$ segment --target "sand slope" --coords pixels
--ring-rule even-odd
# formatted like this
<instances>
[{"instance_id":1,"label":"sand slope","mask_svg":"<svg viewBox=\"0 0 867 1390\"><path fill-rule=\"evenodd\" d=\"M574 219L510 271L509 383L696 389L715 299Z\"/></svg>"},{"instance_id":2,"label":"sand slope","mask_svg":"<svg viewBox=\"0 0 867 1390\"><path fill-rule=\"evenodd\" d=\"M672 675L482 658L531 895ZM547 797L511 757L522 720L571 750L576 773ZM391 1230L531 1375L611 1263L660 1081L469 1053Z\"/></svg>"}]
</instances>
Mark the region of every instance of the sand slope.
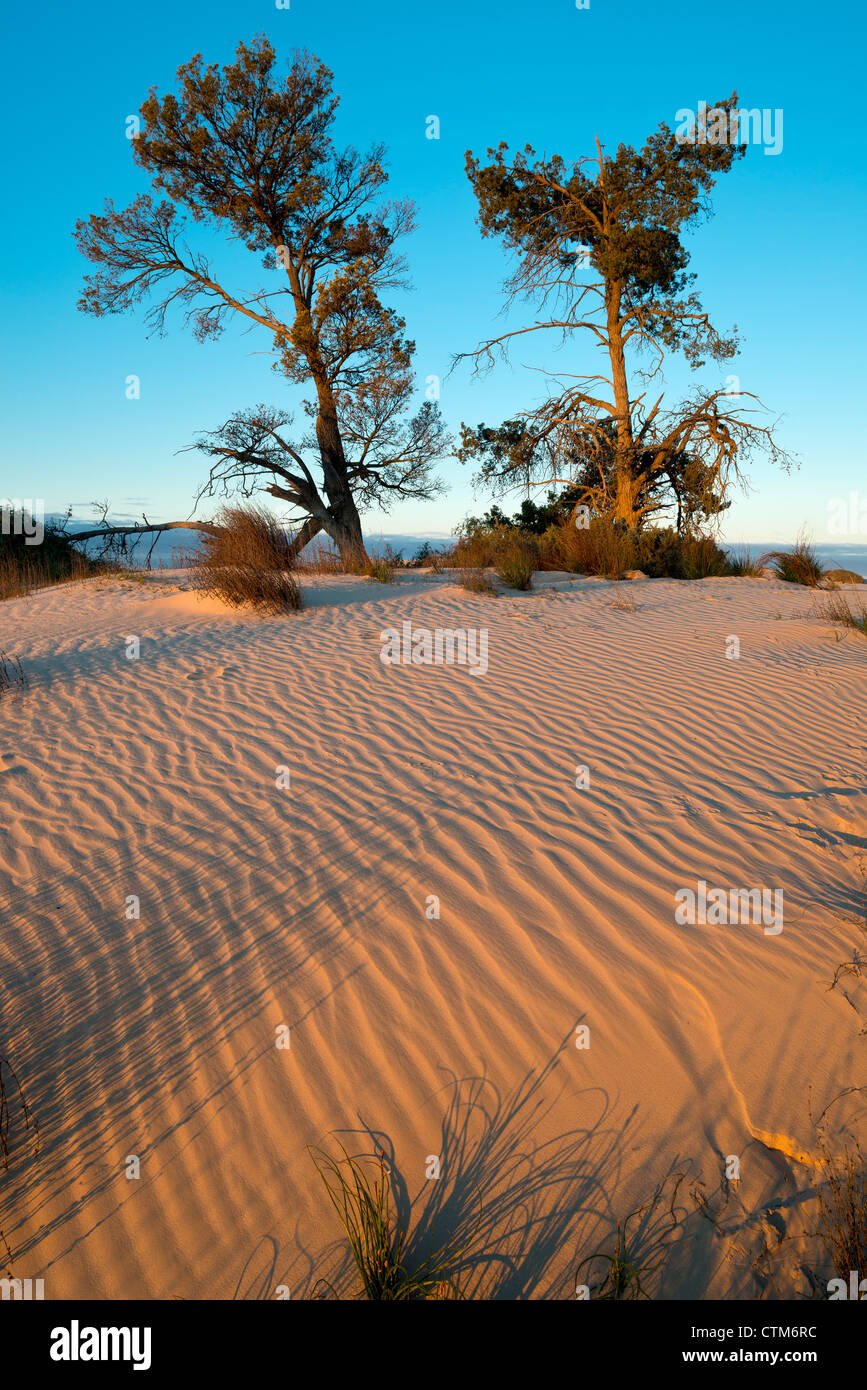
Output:
<instances>
[{"instance_id":1,"label":"sand slope","mask_svg":"<svg viewBox=\"0 0 867 1390\"><path fill-rule=\"evenodd\" d=\"M34 1159L20 1143L0 1184L0 1216L20 1277L45 1277L47 1297L271 1297L281 1282L302 1298L323 1275L349 1288L335 1221L305 1148L339 1132L354 1150L382 1142L422 1233L467 1230L477 1221L472 1288L490 1297L568 1297L575 1264L671 1170L687 1167L715 1190L726 1154L740 1155L743 1181L729 1196L722 1237L695 1214L661 1289L668 1297L756 1293L754 1260L768 1204L780 1204L784 1229L809 1184L815 1141L808 1114L861 1076L860 998L826 986L860 938L867 817L867 643L814 620L812 594L774 581L740 579L615 585L561 575L537 575L537 592L489 599L425 573L386 587L350 578L306 581L307 610L283 619L236 614L185 591L181 572L63 587L0 606L0 646L22 657L32 688L0 703L1 887L0 1050L14 1061L41 1127L42 1153ZM379 632L406 619L427 628L487 627L490 669L382 666ZM677 925L674 892L701 879L712 885L784 889L785 930L770 937L758 925ZM425 1181L427 1156L441 1156L442 1178ZM590 1025L590 1049L574 1047L575 1025ZM140 1156L141 1178L125 1178L126 1156ZM125 659L127 636L141 637L140 659ZM740 660L725 659L728 635L740 636ZM274 1046L278 1025L291 1026L291 1048ZM590 787L575 788L576 765L590 767ZM140 920L124 916L129 896L140 898ZM275 787L277 767L289 767L290 788ZM425 916L429 894L439 898L439 920ZM638 610L612 608L627 590Z\"/></svg>"}]
</instances>

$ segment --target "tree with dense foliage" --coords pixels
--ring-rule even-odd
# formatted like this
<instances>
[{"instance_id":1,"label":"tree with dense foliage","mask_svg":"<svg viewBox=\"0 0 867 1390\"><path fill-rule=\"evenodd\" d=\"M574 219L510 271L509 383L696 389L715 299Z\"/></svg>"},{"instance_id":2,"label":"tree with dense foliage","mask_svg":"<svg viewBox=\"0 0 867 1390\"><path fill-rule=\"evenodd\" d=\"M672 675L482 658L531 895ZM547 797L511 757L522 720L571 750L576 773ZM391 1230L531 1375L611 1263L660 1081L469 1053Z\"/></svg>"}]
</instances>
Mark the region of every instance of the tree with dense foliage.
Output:
<instances>
[{"instance_id":1,"label":"tree with dense foliage","mask_svg":"<svg viewBox=\"0 0 867 1390\"><path fill-rule=\"evenodd\" d=\"M640 150L621 144L614 156L604 154L597 138L597 154L568 165L559 155L540 159L529 145L512 158L505 143L489 151L486 165L467 152L467 172L477 198L482 234L500 236L517 263L506 285L510 302L523 297L539 306L538 321L486 341L470 355L478 368L492 365L498 351L506 354L514 340L537 332L555 332L564 343L577 333L588 334L606 359L603 371L581 375L545 371L558 389L548 400L495 428L463 426L460 459L480 462L480 480L502 490L515 486L572 485L578 475L594 512L638 528L674 498L682 521L685 500L693 518L716 515L754 450L763 450L784 467L791 462L775 442L772 428L750 418L756 410L736 405L737 398L757 400L751 393L696 389L687 400L666 408L664 391L651 400L649 392L669 353L681 351L692 369L733 358L738 348L736 330L724 336L715 329L695 292L681 235L709 211L707 197L717 178L746 153L744 144L674 133L663 122ZM627 367L627 352L647 354L639 391L633 387ZM735 93L713 108L725 133L738 100Z\"/></svg>"},{"instance_id":2,"label":"tree with dense foliage","mask_svg":"<svg viewBox=\"0 0 867 1390\"><path fill-rule=\"evenodd\" d=\"M364 556L360 510L406 498L429 498L441 489L431 470L450 445L436 402L427 401L411 416L413 343L406 338L404 320L379 297L407 281L397 242L413 229L413 205L381 198L387 176L381 144L362 154L351 147L335 149L331 133L338 103L329 70L312 56L296 52L282 81L276 71L276 53L265 37L238 46L233 65L204 67L200 54L178 69L179 94L159 97L154 88L141 108L142 130L132 142L134 157L166 199L142 194L123 212L108 202L104 212L77 223L79 249L101 268L87 279L78 307L95 315L122 313L153 297L148 322L161 333L170 307L180 306L200 342L216 337L233 318L263 330L272 340L276 371L289 382L314 388L303 406L310 423L302 439L289 437L290 414L263 405L238 411L195 445L211 459L209 478L199 496L264 491L290 504L299 526L297 549L323 530L345 555ZM259 258L270 279L255 289L231 288L185 240L184 208L194 223L208 223Z\"/></svg>"}]
</instances>

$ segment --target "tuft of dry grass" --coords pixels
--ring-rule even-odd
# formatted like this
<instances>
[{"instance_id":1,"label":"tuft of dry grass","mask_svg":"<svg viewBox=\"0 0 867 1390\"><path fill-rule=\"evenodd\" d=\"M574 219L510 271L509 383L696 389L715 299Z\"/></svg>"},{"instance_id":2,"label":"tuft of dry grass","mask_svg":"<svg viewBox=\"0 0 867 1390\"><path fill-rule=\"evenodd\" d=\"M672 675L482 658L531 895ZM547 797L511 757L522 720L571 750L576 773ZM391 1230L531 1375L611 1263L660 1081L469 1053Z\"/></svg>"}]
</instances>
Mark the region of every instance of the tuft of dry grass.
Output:
<instances>
[{"instance_id":1,"label":"tuft of dry grass","mask_svg":"<svg viewBox=\"0 0 867 1390\"><path fill-rule=\"evenodd\" d=\"M204 533L197 563L192 566L192 587L235 607L249 606L270 612L298 611L302 605L301 591L293 573L295 558L290 538L274 517L265 508L249 504L224 507L214 520L219 529L215 534Z\"/></svg>"},{"instance_id":2,"label":"tuft of dry grass","mask_svg":"<svg viewBox=\"0 0 867 1390\"><path fill-rule=\"evenodd\" d=\"M771 567L780 579L816 589L825 575L825 571L807 537L801 533L790 551L771 551L760 557L758 564L760 568Z\"/></svg>"},{"instance_id":3,"label":"tuft of dry grass","mask_svg":"<svg viewBox=\"0 0 867 1390\"><path fill-rule=\"evenodd\" d=\"M26 687L28 683L19 658L10 656L0 648L0 695L12 689Z\"/></svg>"},{"instance_id":4,"label":"tuft of dry grass","mask_svg":"<svg viewBox=\"0 0 867 1390\"><path fill-rule=\"evenodd\" d=\"M497 596L497 590L492 578L485 569L465 569L455 571L455 577L461 588L470 592Z\"/></svg>"},{"instance_id":5,"label":"tuft of dry grass","mask_svg":"<svg viewBox=\"0 0 867 1390\"><path fill-rule=\"evenodd\" d=\"M24 1129L32 1135L35 1153L39 1153L39 1128L26 1100L19 1078L6 1058L0 1056L0 1157L4 1170L8 1170L10 1149L9 1138L11 1118L10 1097L17 1102ZM6 1076L9 1080L10 1090L7 1090Z\"/></svg>"},{"instance_id":6,"label":"tuft of dry grass","mask_svg":"<svg viewBox=\"0 0 867 1390\"><path fill-rule=\"evenodd\" d=\"M824 1146L821 1160L824 1182L818 1187L820 1234L830 1262L837 1276L848 1283L850 1271L858 1271L861 1278L867 1273L867 1163L857 1141L837 1156Z\"/></svg>"},{"instance_id":7,"label":"tuft of dry grass","mask_svg":"<svg viewBox=\"0 0 867 1390\"><path fill-rule=\"evenodd\" d=\"M611 608L622 611L631 612L639 611L640 605L637 604L630 594L623 597L616 599L608 605Z\"/></svg>"},{"instance_id":8,"label":"tuft of dry grass","mask_svg":"<svg viewBox=\"0 0 867 1390\"><path fill-rule=\"evenodd\" d=\"M816 605L815 614L818 618L838 625L850 628L867 637L867 606L861 599L851 601L856 605L854 613L847 597L839 592L832 592L826 599Z\"/></svg>"}]
</instances>

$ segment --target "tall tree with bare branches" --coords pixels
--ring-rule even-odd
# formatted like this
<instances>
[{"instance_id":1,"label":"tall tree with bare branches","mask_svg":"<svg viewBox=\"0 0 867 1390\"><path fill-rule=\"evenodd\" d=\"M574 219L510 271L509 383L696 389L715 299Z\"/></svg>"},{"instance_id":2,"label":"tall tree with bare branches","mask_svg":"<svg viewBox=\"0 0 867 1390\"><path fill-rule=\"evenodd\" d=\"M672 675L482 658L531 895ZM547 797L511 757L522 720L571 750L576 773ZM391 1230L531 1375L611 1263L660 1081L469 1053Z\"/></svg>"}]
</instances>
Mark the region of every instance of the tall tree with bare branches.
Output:
<instances>
[{"instance_id":1,"label":"tall tree with bare branches","mask_svg":"<svg viewBox=\"0 0 867 1390\"><path fill-rule=\"evenodd\" d=\"M338 103L328 68L307 53L296 53L281 82L274 49L264 36L238 46L233 65L204 67L200 54L178 69L178 92L160 98L154 88L141 108L142 131L133 141L134 158L168 197L158 202L143 193L123 212L111 206L76 225L78 247L100 270L87 278L78 307L97 316L126 312L148 298L150 326L162 333L169 308L178 305L200 341L216 337L230 320L239 318L271 335L276 369L288 382L313 386L304 406L308 422L300 438L289 435L290 413L263 405L234 412L218 429L202 435L195 446L210 458L209 477L199 496L236 492L246 496L260 488L291 505L299 547L323 529L343 553L364 554L359 511L403 498L428 498L440 490L432 466L450 447L437 404L426 400L411 417L413 343L406 338L404 320L380 301L381 293L405 284L406 265L395 247L413 227L413 205L383 200L385 147L336 149L330 137ZM194 223L209 223L257 256L270 279L254 289L229 288L203 255L191 250L185 238L184 208Z\"/></svg>"},{"instance_id":2,"label":"tall tree with bare branches","mask_svg":"<svg viewBox=\"0 0 867 1390\"><path fill-rule=\"evenodd\" d=\"M737 93L713 107L711 128L674 134L664 122L640 150L621 144L614 156L605 155L597 137L597 153L568 165L559 155L539 159L530 145L512 158L505 143L489 151L486 165L467 152L467 172L477 198L482 234L500 236L516 263L506 285L510 303L523 297L538 306L536 322L501 334L467 355L479 371L529 333L554 332L563 343L577 333L588 335L605 359L602 370L581 375L545 369L556 390L547 400L494 428L463 426L460 458L480 462L480 477L497 488L574 483L581 469L585 500L600 514L637 527L659 510L660 490L668 482L676 496L678 477L688 462L693 489L700 482L707 516L719 513L733 484L745 481L744 463L759 449L787 468L792 461L776 443L772 427L752 418L759 411L740 405L754 393L698 389L680 403L666 408L664 392L650 394L668 353L682 351L692 369L733 358L739 348L735 331L724 336L713 327L692 285L682 233L710 210L707 197L717 178L745 154L746 145L737 142ZM633 387L626 360L632 351L645 354L639 389Z\"/></svg>"}]
</instances>

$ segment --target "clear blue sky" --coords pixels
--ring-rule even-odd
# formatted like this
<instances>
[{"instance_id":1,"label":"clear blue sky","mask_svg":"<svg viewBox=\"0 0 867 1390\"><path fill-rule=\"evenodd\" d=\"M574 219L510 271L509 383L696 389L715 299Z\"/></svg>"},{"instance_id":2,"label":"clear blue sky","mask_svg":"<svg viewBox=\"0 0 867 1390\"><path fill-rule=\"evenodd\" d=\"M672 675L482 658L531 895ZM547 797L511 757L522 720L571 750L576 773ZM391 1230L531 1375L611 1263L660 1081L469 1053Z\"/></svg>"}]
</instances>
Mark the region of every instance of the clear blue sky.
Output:
<instances>
[{"instance_id":1,"label":"clear blue sky","mask_svg":"<svg viewBox=\"0 0 867 1390\"><path fill-rule=\"evenodd\" d=\"M395 0L292 0L289 10L263 0L157 0L135 5L47 2L7 12L3 93L6 211L0 229L7 285L3 346L4 450L0 496L44 498L50 510L74 503L76 516L88 515L90 499L108 497L115 515L186 516L205 461L181 449L236 408L255 403L291 404L294 391L269 370L268 339L231 332L215 343L199 346L175 315L166 338L147 338L142 316L96 320L75 311L84 265L70 236L77 217L100 210L107 195L122 207L149 184L133 163L124 125L153 85L170 90L178 65L200 50L207 61L230 62L237 42L264 30L283 57L306 46L331 67L341 102L336 138L363 147L382 139L390 149L391 193L417 201L420 229L406 244L415 290L396 300L416 341L419 399L428 373L443 376L441 404L450 424L498 422L537 397L542 383L535 372L501 367L479 381L462 368L446 378L451 356L496 330L506 263L499 243L480 238L463 156L503 140L572 159L592 151L597 131L605 145L640 144L661 120L737 89L742 106L784 110L783 149L775 157L754 146L714 190L714 218L689 237L698 289L719 328L737 323L745 345L738 361L725 367L781 417L780 441L802 457L801 471L789 477L767 467L755 470L751 497L735 502L724 532L732 540L790 540L803 524L825 539L828 500L858 487L867 499L863 422L865 198L862 99L865 20L860 4L700 5L672 0L592 0L585 11L569 0L443 0L427 5ZM453 487L444 499L365 516L365 530L441 533L489 499L474 499L467 470L451 459L442 470ZM559 361L581 371L588 349L577 339ZM215 269L243 267L237 251L217 251ZM547 355L540 341L516 360L543 366ZM425 139L425 118L435 113L442 123L439 141ZM141 377L141 399L124 399L128 374ZM689 374L677 368L667 378L676 395ZM261 278L250 264L249 287Z\"/></svg>"}]
</instances>

